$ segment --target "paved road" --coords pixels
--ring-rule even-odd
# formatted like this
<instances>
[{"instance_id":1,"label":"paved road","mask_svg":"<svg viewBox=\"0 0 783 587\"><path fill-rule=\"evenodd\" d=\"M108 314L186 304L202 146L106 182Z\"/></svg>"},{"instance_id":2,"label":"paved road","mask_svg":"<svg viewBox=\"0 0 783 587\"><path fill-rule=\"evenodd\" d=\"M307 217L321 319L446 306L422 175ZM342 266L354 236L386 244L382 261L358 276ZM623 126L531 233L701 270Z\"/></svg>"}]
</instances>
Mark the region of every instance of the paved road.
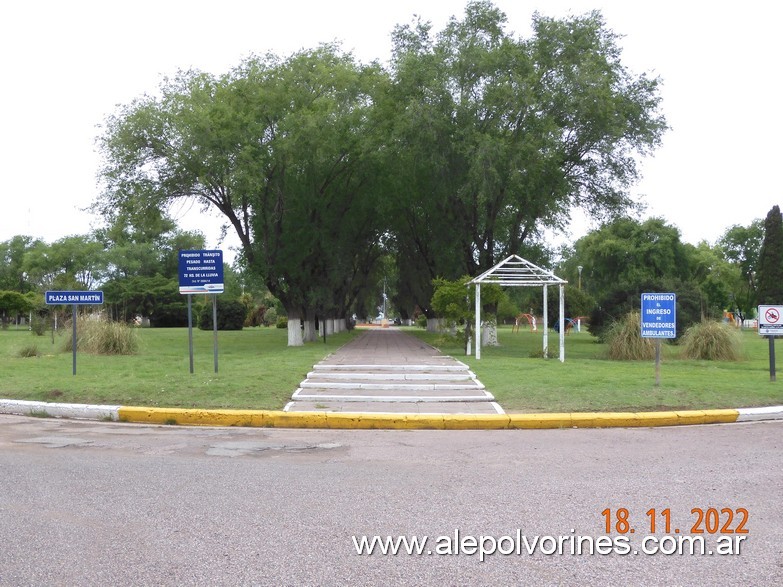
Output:
<instances>
[{"instance_id":1,"label":"paved road","mask_svg":"<svg viewBox=\"0 0 783 587\"><path fill-rule=\"evenodd\" d=\"M0 416L0 585L646 585L783 585L783 421L671 428L517 431L389 431L163 427ZM351 536L400 535L454 536L455 531L464 536L542 536L605 535L603 510L627 508L636 533L627 535L637 549L651 508L671 510L672 523L688 532L695 521L690 509L711 507L749 510L748 533L739 556L643 555L489 555L483 563L477 555L357 555Z\"/></svg>"}]
</instances>

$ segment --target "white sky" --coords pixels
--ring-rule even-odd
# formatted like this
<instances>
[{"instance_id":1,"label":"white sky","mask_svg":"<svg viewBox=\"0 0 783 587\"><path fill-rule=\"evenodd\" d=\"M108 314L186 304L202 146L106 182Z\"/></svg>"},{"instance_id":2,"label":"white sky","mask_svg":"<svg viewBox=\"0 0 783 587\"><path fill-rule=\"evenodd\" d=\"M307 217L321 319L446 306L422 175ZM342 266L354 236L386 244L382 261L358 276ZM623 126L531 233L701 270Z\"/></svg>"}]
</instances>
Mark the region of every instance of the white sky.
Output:
<instances>
[{"instance_id":1,"label":"white sky","mask_svg":"<svg viewBox=\"0 0 783 587\"><path fill-rule=\"evenodd\" d=\"M363 61L389 58L391 29L418 14L440 31L450 15L463 16L465 0L397 0L381 3L358 0L307 1L193 0L75 1L44 0L36 2L8 2L0 6L0 63L4 81L0 95L0 242L23 233L51 242L66 235L87 233L98 219L80 211L94 200L99 159L93 148L98 126L110 112L141 94L155 92L162 77L190 67L223 74L249 54L271 51L283 56L336 39ZM623 36L623 63L636 73L647 72L663 78L663 110L671 127L660 150L642 163L643 179L632 192L645 198L649 215L658 215L680 228L685 242L714 241L732 224L748 224L782 201L778 165L783 127L780 94L782 3L752 0L738 4L662 0L646 3L623 0L494 0L508 17L508 31L528 38L532 11L555 17L601 9L610 28ZM207 246L227 248L237 241L216 242L221 219L183 212L182 227L201 229L208 238ZM578 238L590 227L584 222L574 222L572 237Z\"/></svg>"}]
</instances>

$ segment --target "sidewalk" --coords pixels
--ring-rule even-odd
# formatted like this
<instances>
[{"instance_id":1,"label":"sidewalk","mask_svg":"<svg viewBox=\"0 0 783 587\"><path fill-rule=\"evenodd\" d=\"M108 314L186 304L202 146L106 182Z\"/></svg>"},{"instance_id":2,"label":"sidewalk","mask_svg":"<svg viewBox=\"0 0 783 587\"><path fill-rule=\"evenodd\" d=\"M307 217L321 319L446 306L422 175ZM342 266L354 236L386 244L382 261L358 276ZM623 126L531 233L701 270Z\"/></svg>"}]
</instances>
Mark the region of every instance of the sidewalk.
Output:
<instances>
[{"instance_id":1,"label":"sidewalk","mask_svg":"<svg viewBox=\"0 0 783 587\"><path fill-rule=\"evenodd\" d=\"M442 355L438 350L415 337L394 328L366 329L356 338L316 365L292 396L292 400L284 408L285 412L355 412L383 414L504 414L502 409L467 365L449 356Z\"/></svg>"}]
</instances>

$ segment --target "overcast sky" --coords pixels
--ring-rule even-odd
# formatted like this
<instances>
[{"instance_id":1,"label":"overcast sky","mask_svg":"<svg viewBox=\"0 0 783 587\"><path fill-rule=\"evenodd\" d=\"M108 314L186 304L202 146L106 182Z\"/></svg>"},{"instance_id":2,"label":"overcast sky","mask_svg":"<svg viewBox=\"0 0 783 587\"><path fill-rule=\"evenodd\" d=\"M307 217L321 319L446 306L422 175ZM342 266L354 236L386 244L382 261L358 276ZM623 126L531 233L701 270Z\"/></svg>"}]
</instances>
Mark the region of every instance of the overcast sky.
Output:
<instances>
[{"instance_id":1,"label":"overcast sky","mask_svg":"<svg viewBox=\"0 0 783 587\"><path fill-rule=\"evenodd\" d=\"M377 3L360 0L304 1L197 0L71 1L5 2L0 9L0 60L4 82L0 96L0 242L20 233L52 241L67 235L87 233L99 220L82 210L97 196L96 175L100 163L93 145L100 123L118 107L145 93L154 93L162 78L181 69L195 68L217 74L226 72L250 54L271 51L285 57L299 49L338 39L362 61L388 60L393 25L408 22L418 13L440 31L450 15L463 16L465 0L399 0ZM648 215L662 216L681 230L685 242L714 241L732 224L747 224L781 202L780 158L783 129L780 94L781 25L783 3L754 0L736 4L690 1L630 2L626 0L496 0L495 5L508 15L508 31L528 38L532 12L554 17L600 9L611 29L622 35L623 63L635 73L647 72L662 77L663 110L671 127L655 156L642 162L643 180L632 190L648 204ZM221 220L182 211L182 226L201 229L208 238L207 246L227 248L237 241L217 243ZM591 225L575 221L571 238L581 237Z\"/></svg>"}]
</instances>

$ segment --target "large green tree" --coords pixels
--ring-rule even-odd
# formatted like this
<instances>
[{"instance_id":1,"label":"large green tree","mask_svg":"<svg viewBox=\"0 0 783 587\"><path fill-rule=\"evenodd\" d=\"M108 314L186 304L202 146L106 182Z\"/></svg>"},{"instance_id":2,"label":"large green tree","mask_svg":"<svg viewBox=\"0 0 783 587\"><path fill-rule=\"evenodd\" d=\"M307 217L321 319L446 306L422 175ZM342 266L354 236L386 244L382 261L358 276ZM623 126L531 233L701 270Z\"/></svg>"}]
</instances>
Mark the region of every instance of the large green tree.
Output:
<instances>
[{"instance_id":1,"label":"large green tree","mask_svg":"<svg viewBox=\"0 0 783 587\"><path fill-rule=\"evenodd\" d=\"M390 215L394 220L401 279L423 308L430 297L432 276L452 278L485 270L512 253L524 253L525 245L534 245L544 228L564 227L573 208L582 207L595 216L614 215L634 207L627 190L638 178L636 159L658 145L666 124L659 112L658 80L633 75L622 65L616 35L608 29L599 13L559 20L535 15L532 39L517 39L505 30L506 16L489 2L469 2L463 20L453 18L442 32L434 36L428 23L397 27L394 33L393 94L396 116L390 145L398 151L398 183Z\"/></svg>"},{"instance_id":2,"label":"large green tree","mask_svg":"<svg viewBox=\"0 0 783 587\"><path fill-rule=\"evenodd\" d=\"M381 251L378 245L382 231L376 203L383 174L376 169L383 154L373 108L373 94L386 78L377 65L361 66L336 46L326 45L282 60L272 55L250 58L221 78L197 72L184 72L163 84L160 98L145 97L126 107L109 120L101 145L107 164L103 172L106 188L98 204L98 209L161 209L185 200L222 213L241 240L244 266L262 275L269 290L282 301L289 315L289 344L300 345L299 319L306 318L306 336L313 337L313 315L343 315Z\"/></svg>"},{"instance_id":3,"label":"large green tree","mask_svg":"<svg viewBox=\"0 0 783 587\"><path fill-rule=\"evenodd\" d=\"M764 236L764 219L757 219L747 226L735 225L729 228L719 239L717 243L725 259L738 268L741 278L729 282L733 299L732 310L738 310L745 315L750 316L757 306L756 281L760 252Z\"/></svg>"},{"instance_id":4,"label":"large green tree","mask_svg":"<svg viewBox=\"0 0 783 587\"><path fill-rule=\"evenodd\" d=\"M759 304L768 305L778 305L783 304L783 220L779 206L775 205L768 213L764 223L764 237L759 256L758 271L758 298Z\"/></svg>"}]
</instances>

